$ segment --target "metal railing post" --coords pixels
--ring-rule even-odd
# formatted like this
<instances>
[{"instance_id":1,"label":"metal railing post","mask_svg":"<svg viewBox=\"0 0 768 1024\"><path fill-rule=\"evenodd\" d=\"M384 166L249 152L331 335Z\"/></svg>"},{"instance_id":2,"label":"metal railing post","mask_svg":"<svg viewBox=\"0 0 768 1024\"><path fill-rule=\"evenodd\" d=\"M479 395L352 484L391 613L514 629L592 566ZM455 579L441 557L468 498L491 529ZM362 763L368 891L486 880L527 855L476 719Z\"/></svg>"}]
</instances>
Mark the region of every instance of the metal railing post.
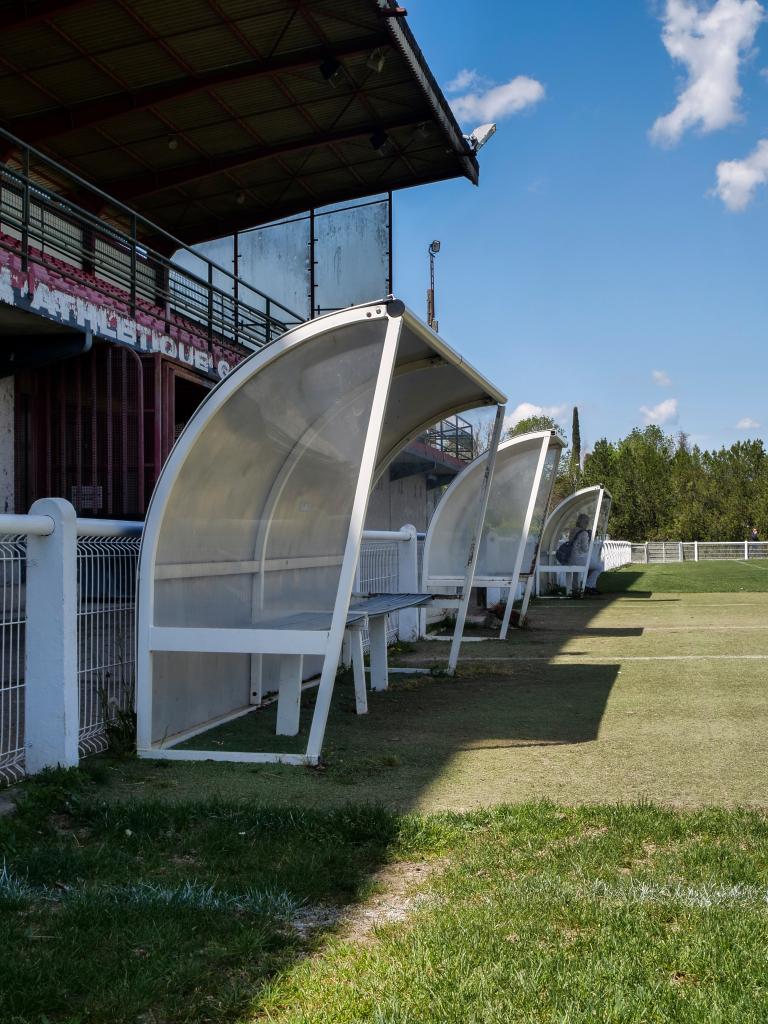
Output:
<instances>
[{"instance_id":1,"label":"metal railing post","mask_svg":"<svg viewBox=\"0 0 768 1024\"><path fill-rule=\"evenodd\" d=\"M207 320L209 344L212 340L213 334L213 311L214 307L213 294L213 264L209 263L207 270L208 284L207 307Z\"/></svg>"},{"instance_id":2,"label":"metal railing post","mask_svg":"<svg viewBox=\"0 0 768 1024\"><path fill-rule=\"evenodd\" d=\"M134 214L130 220L130 236L131 240L130 257L130 307L131 315L135 316L136 312L137 298L137 220Z\"/></svg>"},{"instance_id":3,"label":"metal railing post","mask_svg":"<svg viewBox=\"0 0 768 1024\"><path fill-rule=\"evenodd\" d=\"M749 544L748 540L744 540L744 556L745 560L749 560Z\"/></svg>"},{"instance_id":4,"label":"metal railing post","mask_svg":"<svg viewBox=\"0 0 768 1024\"><path fill-rule=\"evenodd\" d=\"M694 561L698 561L699 557L698 540L694 541Z\"/></svg>"},{"instance_id":5,"label":"metal railing post","mask_svg":"<svg viewBox=\"0 0 768 1024\"><path fill-rule=\"evenodd\" d=\"M28 147L24 147L22 153L22 172L23 176L22 191L21 234L21 267L24 272L28 271L29 259L29 232L31 211L30 196L30 155Z\"/></svg>"},{"instance_id":6,"label":"metal railing post","mask_svg":"<svg viewBox=\"0 0 768 1024\"><path fill-rule=\"evenodd\" d=\"M34 502L29 514L50 516L54 524L53 532L47 536L28 535L27 556L25 686L25 725L26 771L31 775L49 767L72 767L78 764L79 720L77 617L77 527L75 510L69 502L60 498L45 498Z\"/></svg>"},{"instance_id":7,"label":"metal railing post","mask_svg":"<svg viewBox=\"0 0 768 1024\"><path fill-rule=\"evenodd\" d=\"M417 532L415 526L407 524L400 529L403 533L407 531L409 539L399 542L397 549L398 571L398 592L403 593L418 593L418 555ZM398 614L399 628L399 640L404 641L414 641L418 639L419 631L419 612L417 608L400 609Z\"/></svg>"}]
</instances>

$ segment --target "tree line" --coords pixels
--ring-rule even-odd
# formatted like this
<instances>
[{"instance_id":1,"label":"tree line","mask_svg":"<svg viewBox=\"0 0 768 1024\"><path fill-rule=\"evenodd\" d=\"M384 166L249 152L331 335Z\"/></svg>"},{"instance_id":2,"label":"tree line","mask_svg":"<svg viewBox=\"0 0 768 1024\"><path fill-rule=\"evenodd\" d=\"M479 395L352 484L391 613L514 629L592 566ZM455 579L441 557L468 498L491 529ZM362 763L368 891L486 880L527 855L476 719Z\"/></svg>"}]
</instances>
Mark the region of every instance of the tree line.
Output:
<instances>
[{"instance_id":1,"label":"tree line","mask_svg":"<svg viewBox=\"0 0 768 1024\"><path fill-rule=\"evenodd\" d=\"M571 446L562 455L552 505L579 488L603 483L614 498L609 530L612 537L638 542L667 539L713 541L744 540L755 526L761 539L768 539L768 455L761 440L746 440L715 450L705 450L691 444L686 434L668 435L657 425L634 429L625 437L615 442L600 439L581 467L578 410L574 409ZM523 420L508 432L508 437L532 430L553 429L566 442L565 430L549 417L539 416Z\"/></svg>"}]
</instances>

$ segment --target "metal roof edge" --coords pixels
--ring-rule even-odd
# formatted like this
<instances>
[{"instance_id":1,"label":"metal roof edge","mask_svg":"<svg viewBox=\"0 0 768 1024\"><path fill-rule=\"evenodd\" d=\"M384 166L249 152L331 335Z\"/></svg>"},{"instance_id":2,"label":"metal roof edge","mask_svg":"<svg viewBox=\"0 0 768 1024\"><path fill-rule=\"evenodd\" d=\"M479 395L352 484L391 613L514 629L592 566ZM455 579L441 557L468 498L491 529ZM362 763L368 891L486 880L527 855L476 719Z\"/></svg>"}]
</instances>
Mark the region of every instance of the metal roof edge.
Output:
<instances>
[{"instance_id":1,"label":"metal roof edge","mask_svg":"<svg viewBox=\"0 0 768 1024\"><path fill-rule=\"evenodd\" d=\"M508 397L494 385L470 363L447 343L431 328L406 306L402 314L405 322L413 330L431 347L448 362L461 369L485 390L489 398L499 405L505 405ZM386 302L397 301L393 295Z\"/></svg>"},{"instance_id":2,"label":"metal roof edge","mask_svg":"<svg viewBox=\"0 0 768 1024\"><path fill-rule=\"evenodd\" d=\"M377 9L384 16L391 38L411 68L435 113L464 169L465 176L476 186L479 182L479 165L478 160L465 140L464 135L413 34L404 17L392 15L387 16L386 12L393 12L395 5L389 0L374 0Z\"/></svg>"}]
</instances>

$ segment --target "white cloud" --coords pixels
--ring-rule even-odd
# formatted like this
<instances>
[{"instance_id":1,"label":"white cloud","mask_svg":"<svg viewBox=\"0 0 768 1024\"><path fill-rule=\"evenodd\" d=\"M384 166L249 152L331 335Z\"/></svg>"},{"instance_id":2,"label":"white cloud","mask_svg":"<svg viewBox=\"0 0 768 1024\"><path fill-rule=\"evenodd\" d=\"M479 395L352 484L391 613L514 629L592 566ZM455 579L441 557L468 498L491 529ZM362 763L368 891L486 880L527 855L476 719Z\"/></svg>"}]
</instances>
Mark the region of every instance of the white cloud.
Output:
<instances>
[{"instance_id":1,"label":"white cloud","mask_svg":"<svg viewBox=\"0 0 768 1024\"><path fill-rule=\"evenodd\" d=\"M675 144L688 129L698 126L704 132L715 131L741 119L738 104L742 91L738 78L741 60L751 48L758 26L764 15L764 10L756 0L719 0L703 8L699 0L667 0L662 40L669 55L687 67L687 80L672 111L656 120L650 132L652 141L663 144Z\"/></svg>"},{"instance_id":2,"label":"white cloud","mask_svg":"<svg viewBox=\"0 0 768 1024\"><path fill-rule=\"evenodd\" d=\"M750 417L743 417L736 423L736 429L745 430L757 429L761 426L759 422Z\"/></svg>"},{"instance_id":3,"label":"white cloud","mask_svg":"<svg viewBox=\"0 0 768 1024\"><path fill-rule=\"evenodd\" d=\"M468 89L472 86L482 82L481 77L475 69L468 69L464 68L459 71L454 79L445 86L445 91L449 93L461 92Z\"/></svg>"},{"instance_id":4,"label":"white cloud","mask_svg":"<svg viewBox=\"0 0 768 1024\"><path fill-rule=\"evenodd\" d=\"M717 184L714 190L731 212L742 212L754 197L756 189L768 181L768 140L761 139L752 153L742 160L722 161L717 165Z\"/></svg>"},{"instance_id":5,"label":"white cloud","mask_svg":"<svg viewBox=\"0 0 768 1024\"><path fill-rule=\"evenodd\" d=\"M678 403L677 399L670 398L663 401L652 407L641 406L640 410L644 417L646 425L655 424L659 425L676 423L678 419Z\"/></svg>"},{"instance_id":6,"label":"white cloud","mask_svg":"<svg viewBox=\"0 0 768 1024\"><path fill-rule=\"evenodd\" d=\"M450 103L459 122L475 124L499 120L513 115L541 101L545 94L544 86L536 80L526 76L520 75L503 84L484 87L485 83L481 83L479 88L475 88L453 98ZM471 82L478 87L479 79L474 72L465 72L476 76ZM459 80L464 72L460 72L452 85Z\"/></svg>"},{"instance_id":7,"label":"white cloud","mask_svg":"<svg viewBox=\"0 0 768 1024\"><path fill-rule=\"evenodd\" d=\"M526 402L517 405L514 410L505 417L504 426L505 429L516 426L521 420L536 416L546 416L550 417L557 422L567 412L568 406L564 405L550 406L542 406Z\"/></svg>"},{"instance_id":8,"label":"white cloud","mask_svg":"<svg viewBox=\"0 0 768 1024\"><path fill-rule=\"evenodd\" d=\"M672 382L665 370L652 370L652 376L655 384L661 387L667 387L671 386Z\"/></svg>"}]
</instances>

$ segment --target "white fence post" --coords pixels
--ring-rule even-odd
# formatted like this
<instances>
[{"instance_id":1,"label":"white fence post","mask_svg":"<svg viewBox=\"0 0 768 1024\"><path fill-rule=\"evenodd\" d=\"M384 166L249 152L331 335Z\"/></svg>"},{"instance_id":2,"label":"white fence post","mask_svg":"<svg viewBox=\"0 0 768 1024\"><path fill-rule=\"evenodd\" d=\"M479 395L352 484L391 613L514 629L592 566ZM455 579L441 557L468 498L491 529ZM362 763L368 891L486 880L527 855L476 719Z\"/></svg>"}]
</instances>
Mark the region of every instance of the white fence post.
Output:
<instances>
[{"instance_id":1,"label":"white fence post","mask_svg":"<svg viewBox=\"0 0 768 1024\"><path fill-rule=\"evenodd\" d=\"M25 737L27 774L33 774L47 767L78 765L79 717L77 626L77 526L75 509L62 498L45 498L34 502L29 514L50 516L54 523L53 532L47 536L29 535L27 543L27 554L25 688Z\"/></svg>"},{"instance_id":2,"label":"white fence post","mask_svg":"<svg viewBox=\"0 0 768 1024\"><path fill-rule=\"evenodd\" d=\"M744 540L744 556L745 560L749 560L749 544L748 540Z\"/></svg>"},{"instance_id":3,"label":"white fence post","mask_svg":"<svg viewBox=\"0 0 768 1024\"><path fill-rule=\"evenodd\" d=\"M694 560L697 561L699 560L698 541L694 541Z\"/></svg>"},{"instance_id":4,"label":"white fence post","mask_svg":"<svg viewBox=\"0 0 768 1024\"><path fill-rule=\"evenodd\" d=\"M418 578L418 544L416 527L410 524L406 524L401 529L401 533L408 533L408 539L398 543L398 592L403 593L417 593L419 585ZM399 630L399 640L404 641L416 641L419 636L419 610L414 608L400 610L398 614Z\"/></svg>"}]
</instances>

